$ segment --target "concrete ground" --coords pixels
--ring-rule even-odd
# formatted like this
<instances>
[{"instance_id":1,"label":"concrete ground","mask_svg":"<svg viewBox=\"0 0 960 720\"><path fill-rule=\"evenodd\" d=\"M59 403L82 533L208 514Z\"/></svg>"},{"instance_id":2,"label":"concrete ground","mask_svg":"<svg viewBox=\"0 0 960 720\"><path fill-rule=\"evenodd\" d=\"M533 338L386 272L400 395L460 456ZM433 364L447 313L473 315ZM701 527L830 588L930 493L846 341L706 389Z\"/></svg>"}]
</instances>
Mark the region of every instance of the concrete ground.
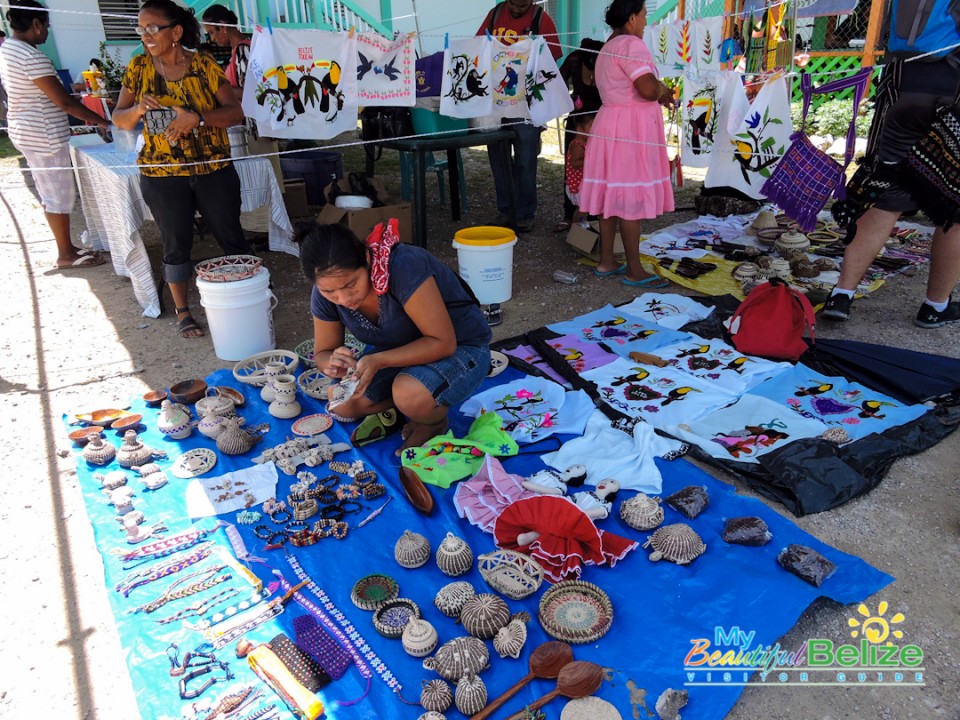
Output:
<instances>
[{"instance_id":1,"label":"concrete ground","mask_svg":"<svg viewBox=\"0 0 960 720\"><path fill-rule=\"evenodd\" d=\"M61 417L63 413L117 405L150 389L206 374L228 364L216 358L209 338L186 341L177 337L170 312L156 321L141 317L128 281L113 274L109 264L92 269L55 272L53 242L35 198L26 186L15 158L0 159L0 283L4 300L0 304L0 433L7 457L0 487L2 645L6 657L0 677L0 718L137 719L137 706L106 599L101 563L84 509ZM803 529L897 577L896 582L866 603L873 609L882 601L907 618L901 626L909 640L924 649L926 687L756 687L746 689L729 718L960 718L960 621L958 543L960 523L960 435L955 434L927 452L898 461L878 489L838 509L796 520ZM541 207L537 231L520 239L515 252L514 296L495 335L501 338L632 297L628 287L598 279L580 265L553 227L560 214L560 178L552 148L542 160ZM911 322L924 293L925 269L911 277L898 278L868 300L858 301L849 323L819 326L818 337L844 337L960 357L960 326L931 331L916 329ZM279 347L291 348L309 336L308 290L293 257L266 254L279 303L275 316ZM450 241L456 228L485 223L492 207L485 153L467 153L471 211L455 226L433 195L430 207L431 249L455 266ZM813 605L781 643L793 648L809 637L849 638L846 621L856 610L824 601ZM550 279L557 268L577 274L577 285L559 285ZM154 263L160 254L156 232L149 227L144 231ZM691 206L695 184L689 182L677 206ZM661 226L692 216L688 211L660 218ZM387 187L397 193L400 182L386 165ZM216 254L209 240L197 247L198 258ZM79 205L73 216L76 235L84 227ZM358 154L347 157L347 169L360 169Z\"/></svg>"}]
</instances>

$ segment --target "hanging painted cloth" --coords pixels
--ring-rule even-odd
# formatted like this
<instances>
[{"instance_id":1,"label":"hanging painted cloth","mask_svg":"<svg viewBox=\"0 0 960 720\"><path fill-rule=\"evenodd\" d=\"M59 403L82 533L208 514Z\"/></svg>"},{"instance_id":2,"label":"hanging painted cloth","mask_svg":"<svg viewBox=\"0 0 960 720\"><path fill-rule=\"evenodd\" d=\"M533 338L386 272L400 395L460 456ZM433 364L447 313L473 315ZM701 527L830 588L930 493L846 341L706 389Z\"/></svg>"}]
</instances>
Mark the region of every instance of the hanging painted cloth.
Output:
<instances>
[{"instance_id":1,"label":"hanging painted cloth","mask_svg":"<svg viewBox=\"0 0 960 720\"><path fill-rule=\"evenodd\" d=\"M747 395L734 404L700 417L694 422L682 422L665 428L666 432L698 447L715 458L751 463L757 462L757 458L769 452L780 448L797 439L818 437L826 428L819 421L801 416L766 398Z\"/></svg>"},{"instance_id":2,"label":"hanging painted cloth","mask_svg":"<svg viewBox=\"0 0 960 720\"><path fill-rule=\"evenodd\" d=\"M677 20L672 24L671 35L672 44L667 60L682 71L695 69L695 54L693 30L693 25L691 21L683 20Z\"/></svg>"},{"instance_id":3,"label":"hanging painted cloth","mask_svg":"<svg viewBox=\"0 0 960 720\"><path fill-rule=\"evenodd\" d=\"M724 75L713 73L706 75L688 73L684 77L682 103L682 139L681 152L684 165L703 168L709 166L719 133L722 92L726 83Z\"/></svg>"},{"instance_id":4,"label":"hanging painted cloth","mask_svg":"<svg viewBox=\"0 0 960 720\"><path fill-rule=\"evenodd\" d=\"M570 388L570 383L554 370L540 354L533 348L527 345L519 345L513 348L505 349L502 351L508 355L519 359L531 365L544 372L549 378L565 387Z\"/></svg>"},{"instance_id":5,"label":"hanging painted cloth","mask_svg":"<svg viewBox=\"0 0 960 720\"><path fill-rule=\"evenodd\" d=\"M591 369L596 368L614 361L617 356L603 349L595 342L583 340L579 335L565 335L547 341L551 348L558 352L569 365L579 374Z\"/></svg>"},{"instance_id":6,"label":"hanging painted cloth","mask_svg":"<svg viewBox=\"0 0 960 720\"><path fill-rule=\"evenodd\" d=\"M678 329L690 322L704 319L710 316L714 308L700 303L686 296L668 293L644 293L626 305L620 306L620 309L635 317L672 329Z\"/></svg>"},{"instance_id":7,"label":"hanging painted cloth","mask_svg":"<svg viewBox=\"0 0 960 720\"><path fill-rule=\"evenodd\" d=\"M580 316L572 320L548 325L548 329L564 335L572 335L586 341L597 343L603 343L619 356L626 358L632 350L650 353L661 347L691 338L689 334L663 328L630 315L608 304L603 308Z\"/></svg>"},{"instance_id":8,"label":"hanging painted cloth","mask_svg":"<svg viewBox=\"0 0 960 720\"><path fill-rule=\"evenodd\" d=\"M549 379L529 377L499 386L473 396L463 403L460 409L466 416L477 417L484 413L496 413L502 418L504 430L518 443L532 443L556 433L580 434L583 430L589 410L593 408L593 402L583 390L567 392L560 386Z\"/></svg>"},{"instance_id":9,"label":"hanging painted cloth","mask_svg":"<svg viewBox=\"0 0 960 720\"><path fill-rule=\"evenodd\" d=\"M491 60L492 52L492 40L483 36L452 40L444 52L443 77L441 87L440 114L456 118L472 118L489 116L493 109L492 68Z\"/></svg>"},{"instance_id":10,"label":"hanging painted cloth","mask_svg":"<svg viewBox=\"0 0 960 720\"><path fill-rule=\"evenodd\" d=\"M543 37L537 37L533 42L526 74L526 96L530 118L534 125L544 125L557 118L573 111L574 105L565 82L561 76L555 60Z\"/></svg>"},{"instance_id":11,"label":"hanging painted cloth","mask_svg":"<svg viewBox=\"0 0 960 720\"><path fill-rule=\"evenodd\" d=\"M486 122L493 124L501 118L529 118L527 103L527 67L533 42L529 39L520 40L510 45L506 45L493 38L491 61L491 85L493 92L493 105L492 112Z\"/></svg>"},{"instance_id":12,"label":"hanging painted cloth","mask_svg":"<svg viewBox=\"0 0 960 720\"><path fill-rule=\"evenodd\" d=\"M503 428L501 419L496 413L484 413L472 423L468 432L462 439L458 439L451 432L435 437L420 447L404 449L401 456L402 466L413 470L422 482L448 489L454 482L473 475L487 453L503 457L516 455L519 449L517 444Z\"/></svg>"},{"instance_id":13,"label":"hanging painted cloth","mask_svg":"<svg viewBox=\"0 0 960 720\"><path fill-rule=\"evenodd\" d=\"M358 104L364 106L413 106L416 101L416 60L414 42L415 35L413 33L392 41L374 33L360 33L357 42L357 58Z\"/></svg>"},{"instance_id":14,"label":"hanging painted cloth","mask_svg":"<svg viewBox=\"0 0 960 720\"><path fill-rule=\"evenodd\" d=\"M584 565L608 565L612 567L638 545L635 541L598 529L588 515L567 498L552 496L537 496L516 501L505 509L496 520L494 533L498 547L531 554L543 568L545 575L555 583L569 577L579 578ZM527 545L518 545L518 536L531 531L539 532L539 537Z\"/></svg>"},{"instance_id":15,"label":"hanging painted cloth","mask_svg":"<svg viewBox=\"0 0 960 720\"><path fill-rule=\"evenodd\" d=\"M641 418L658 428L682 422L690 422L733 401L733 396L721 388L718 383L705 381L670 367L641 366L624 359L619 359L613 363L583 374L583 378L596 384L600 397L610 405L630 417Z\"/></svg>"},{"instance_id":16,"label":"hanging painted cloth","mask_svg":"<svg viewBox=\"0 0 960 720\"><path fill-rule=\"evenodd\" d=\"M554 468L565 468L575 464L582 464L587 468L588 476L593 479L613 478L619 482L621 489L641 491L650 494L657 494L661 492L662 476L654 461L654 457L671 458L676 457L684 451L683 443L656 434L652 426L642 422L635 424L631 435L611 427L609 418L596 409L590 416L582 437L569 440L558 451L543 455L542 460Z\"/></svg>"},{"instance_id":17,"label":"hanging painted cloth","mask_svg":"<svg viewBox=\"0 0 960 720\"><path fill-rule=\"evenodd\" d=\"M672 38L672 23L663 23L645 27L643 40L652 53L659 77L676 77L682 74L675 63L671 60Z\"/></svg>"},{"instance_id":18,"label":"hanging painted cloth","mask_svg":"<svg viewBox=\"0 0 960 720\"><path fill-rule=\"evenodd\" d=\"M795 367L752 389L750 394L770 399L789 411L805 417L818 420L828 426L844 428L850 437L855 440L913 420L927 412L927 408L920 405L906 405L856 382L852 382L842 377L823 375L802 364L798 363Z\"/></svg>"},{"instance_id":19,"label":"hanging painted cloth","mask_svg":"<svg viewBox=\"0 0 960 720\"><path fill-rule=\"evenodd\" d=\"M762 382L792 368L791 363L770 361L756 356L744 355L729 345L719 340L709 340L695 336L692 340L660 349L657 353L672 366L682 372L716 384L725 392L738 396Z\"/></svg>"},{"instance_id":20,"label":"hanging painted cloth","mask_svg":"<svg viewBox=\"0 0 960 720\"><path fill-rule=\"evenodd\" d=\"M518 500L537 495L522 486L523 476L508 473L497 459L491 455L486 455L480 468L472 478L458 484L454 497L454 504L459 516L486 532L493 533L496 520L507 506Z\"/></svg>"},{"instance_id":21,"label":"hanging painted cloth","mask_svg":"<svg viewBox=\"0 0 960 720\"><path fill-rule=\"evenodd\" d=\"M358 102L357 93L357 35L353 34L310 30L287 30L276 28L269 32L258 27L254 33L242 102L245 116L256 121L258 130L262 136L289 139L330 139L344 132L356 130Z\"/></svg>"},{"instance_id":22,"label":"hanging painted cloth","mask_svg":"<svg viewBox=\"0 0 960 720\"><path fill-rule=\"evenodd\" d=\"M745 115L741 115L746 97L741 86L739 93L734 92L726 124L722 112L720 120L721 131L716 142L717 148L704 181L705 187L731 187L755 199L762 199L761 188L791 143L792 125L787 84L783 74L777 74L767 81L747 109Z\"/></svg>"},{"instance_id":23,"label":"hanging painted cloth","mask_svg":"<svg viewBox=\"0 0 960 720\"><path fill-rule=\"evenodd\" d=\"M693 28L693 37L696 67L700 73L720 70L720 47L722 39L722 30L723 18L719 16L697 19L692 22Z\"/></svg>"}]
</instances>

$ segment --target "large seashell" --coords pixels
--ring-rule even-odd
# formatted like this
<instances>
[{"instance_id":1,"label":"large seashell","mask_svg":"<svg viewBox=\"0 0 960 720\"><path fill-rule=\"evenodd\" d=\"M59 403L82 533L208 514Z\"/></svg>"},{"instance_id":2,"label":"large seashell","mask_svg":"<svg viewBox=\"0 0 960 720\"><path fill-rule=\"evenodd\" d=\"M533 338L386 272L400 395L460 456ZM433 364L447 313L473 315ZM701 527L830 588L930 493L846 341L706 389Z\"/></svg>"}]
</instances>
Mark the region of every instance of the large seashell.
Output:
<instances>
[{"instance_id":1,"label":"large seashell","mask_svg":"<svg viewBox=\"0 0 960 720\"><path fill-rule=\"evenodd\" d=\"M634 497L622 502L620 506L620 517L629 526L638 530L650 530L659 526L664 521L664 511L660 503L660 497L650 497L643 493L639 493Z\"/></svg>"},{"instance_id":2,"label":"large seashell","mask_svg":"<svg viewBox=\"0 0 960 720\"><path fill-rule=\"evenodd\" d=\"M498 630L493 640L494 648L501 658L511 657L515 659L519 658L527 638L527 631L526 624L530 619L530 615L525 611L521 611L514 616L507 625Z\"/></svg>"},{"instance_id":3,"label":"large seashell","mask_svg":"<svg viewBox=\"0 0 960 720\"><path fill-rule=\"evenodd\" d=\"M510 611L505 601L497 595L490 593L478 594L466 601L459 616L465 630L473 636L483 639L490 639L494 637L499 629L505 626L510 621Z\"/></svg>"},{"instance_id":4,"label":"large seashell","mask_svg":"<svg viewBox=\"0 0 960 720\"><path fill-rule=\"evenodd\" d=\"M437 672L443 678L449 681L457 681L469 672L478 673L489 667L489 652L484 642L476 637L465 636L453 639L443 644L433 656L423 661L423 668Z\"/></svg>"},{"instance_id":5,"label":"large seashell","mask_svg":"<svg viewBox=\"0 0 960 720\"><path fill-rule=\"evenodd\" d=\"M425 536L406 529L395 544L394 555L397 562L403 567L411 569L423 566L428 560L430 556L430 549L429 542Z\"/></svg>"},{"instance_id":6,"label":"large seashell","mask_svg":"<svg viewBox=\"0 0 960 720\"><path fill-rule=\"evenodd\" d=\"M404 628L402 634L402 644L405 651L413 657L424 657L434 650L438 643L438 633L429 622L418 618L411 618Z\"/></svg>"},{"instance_id":7,"label":"large seashell","mask_svg":"<svg viewBox=\"0 0 960 720\"><path fill-rule=\"evenodd\" d=\"M422 681L422 691L420 697L420 704L426 710L441 713L447 710L453 702L453 692L447 682L441 679L436 679L429 681Z\"/></svg>"},{"instance_id":8,"label":"large seashell","mask_svg":"<svg viewBox=\"0 0 960 720\"><path fill-rule=\"evenodd\" d=\"M94 465L106 465L116 456L116 449L112 444L104 442L103 438L99 435L91 435L90 439L86 446L83 448L82 455L87 462Z\"/></svg>"},{"instance_id":9,"label":"large seashell","mask_svg":"<svg viewBox=\"0 0 960 720\"><path fill-rule=\"evenodd\" d=\"M643 546L644 548L652 547L653 551L648 558L654 562L665 559L680 565L688 564L701 555L707 549L699 535L688 525L681 523L676 523L659 528L651 535Z\"/></svg>"},{"instance_id":10,"label":"large seashell","mask_svg":"<svg viewBox=\"0 0 960 720\"><path fill-rule=\"evenodd\" d=\"M445 615L452 618L459 619L464 603L476 595L474 587L469 582L463 581L456 581L446 585L439 590L434 600L435 606Z\"/></svg>"},{"instance_id":11,"label":"large seashell","mask_svg":"<svg viewBox=\"0 0 960 720\"><path fill-rule=\"evenodd\" d=\"M843 444L850 441L850 437L847 431L841 427L831 427L824 431L819 437L824 440L837 444Z\"/></svg>"},{"instance_id":12,"label":"large seashell","mask_svg":"<svg viewBox=\"0 0 960 720\"><path fill-rule=\"evenodd\" d=\"M448 532L446 536L441 542L436 552L436 561L439 568L443 573L452 576L459 576L465 574L471 569L473 561L473 553L466 541L452 533Z\"/></svg>"},{"instance_id":13,"label":"large seashell","mask_svg":"<svg viewBox=\"0 0 960 720\"><path fill-rule=\"evenodd\" d=\"M487 690L483 681L473 673L468 673L457 682L455 694L455 704L459 711L465 715L471 716L481 711L487 703Z\"/></svg>"}]
</instances>

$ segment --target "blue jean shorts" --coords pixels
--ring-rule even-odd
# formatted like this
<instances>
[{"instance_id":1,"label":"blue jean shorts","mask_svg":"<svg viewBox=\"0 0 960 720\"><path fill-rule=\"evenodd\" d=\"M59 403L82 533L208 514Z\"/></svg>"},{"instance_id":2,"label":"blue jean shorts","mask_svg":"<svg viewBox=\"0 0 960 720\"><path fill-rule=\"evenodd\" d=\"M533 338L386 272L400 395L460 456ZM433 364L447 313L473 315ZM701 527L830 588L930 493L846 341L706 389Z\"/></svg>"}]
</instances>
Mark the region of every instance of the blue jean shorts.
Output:
<instances>
[{"instance_id":1,"label":"blue jean shorts","mask_svg":"<svg viewBox=\"0 0 960 720\"><path fill-rule=\"evenodd\" d=\"M459 345L453 355L431 363L403 368L388 368L378 371L364 395L373 403L392 398L392 385L397 376L403 374L411 377L424 385L434 398L438 405L450 407L461 403L473 395L486 377L490 369L490 351L488 346L477 346Z\"/></svg>"}]
</instances>

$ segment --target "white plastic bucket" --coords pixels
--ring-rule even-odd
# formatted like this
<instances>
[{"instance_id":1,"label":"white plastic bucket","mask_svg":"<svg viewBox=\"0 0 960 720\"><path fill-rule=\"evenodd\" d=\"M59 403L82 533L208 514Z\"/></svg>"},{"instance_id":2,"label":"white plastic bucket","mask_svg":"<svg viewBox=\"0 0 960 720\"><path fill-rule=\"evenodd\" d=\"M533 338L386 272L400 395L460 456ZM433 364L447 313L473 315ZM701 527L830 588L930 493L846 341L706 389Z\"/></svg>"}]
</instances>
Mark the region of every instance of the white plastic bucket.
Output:
<instances>
[{"instance_id":1,"label":"white plastic bucket","mask_svg":"<svg viewBox=\"0 0 960 720\"><path fill-rule=\"evenodd\" d=\"M459 273L472 289L480 303L485 305L504 302L512 298L513 247L517 241L515 233L508 228L493 226L479 226L457 231L452 246L458 250Z\"/></svg>"},{"instance_id":2,"label":"white plastic bucket","mask_svg":"<svg viewBox=\"0 0 960 720\"><path fill-rule=\"evenodd\" d=\"M272 312L278 301L269 288L269 272L264 266L254 275L248 279L225 282L214 282L197 278L201 304L205 309L207 321L217 357L224 360L237 361L258 353L274 349L276 344Z\"/></svg>"}]
</instances>

